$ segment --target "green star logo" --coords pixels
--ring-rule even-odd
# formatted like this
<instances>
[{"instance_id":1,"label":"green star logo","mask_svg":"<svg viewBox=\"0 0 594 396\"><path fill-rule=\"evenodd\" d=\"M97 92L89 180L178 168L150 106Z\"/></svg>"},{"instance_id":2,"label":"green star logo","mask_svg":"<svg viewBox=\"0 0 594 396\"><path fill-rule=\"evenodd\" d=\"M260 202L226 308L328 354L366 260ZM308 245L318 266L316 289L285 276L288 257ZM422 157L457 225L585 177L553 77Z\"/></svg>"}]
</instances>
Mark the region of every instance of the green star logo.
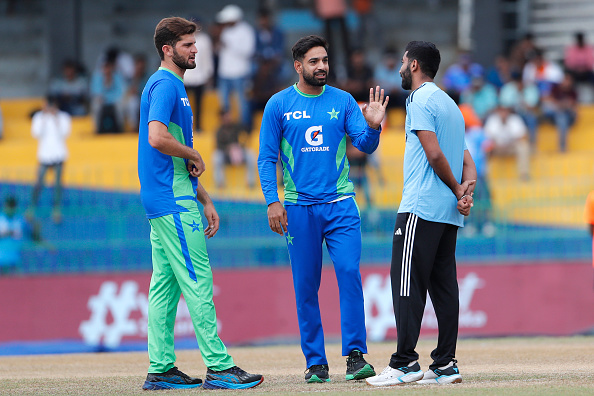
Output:
<instances>
[{"instance_id":1,"label":"green star logo","mask_svg":"<svg viewBox=\"0 0 594 396\"><path fill-rule=\"evenodd\" d=\"M333 120L331 119L336 118L338 121L338 115L340 112L335 111L334 107L331 112L327 112L330 116L330 120Z\"/></svg>"},{"instance_id":2,"label":"green star logo","mask_svg":"<svg viewBox=\"0 0 594 396\"><path fill-rule=\"evenodd\" d=\"M293 241L294 237L290 236L289 232L287 232L286 239L287 239L287 243L293 245Z\"/></svg>"}]
</instances>

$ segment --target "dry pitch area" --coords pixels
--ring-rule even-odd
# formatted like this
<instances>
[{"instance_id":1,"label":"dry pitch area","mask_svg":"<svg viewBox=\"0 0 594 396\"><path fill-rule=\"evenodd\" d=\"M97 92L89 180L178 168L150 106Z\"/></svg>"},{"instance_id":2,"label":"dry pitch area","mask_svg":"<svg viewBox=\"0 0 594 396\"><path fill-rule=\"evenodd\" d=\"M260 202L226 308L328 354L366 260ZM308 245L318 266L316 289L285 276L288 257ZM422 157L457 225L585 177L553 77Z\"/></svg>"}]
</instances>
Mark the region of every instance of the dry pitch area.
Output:
<instances>
[{"instance_id":1,"label":"dry pitch area","mask_svg":"<svg viewBox=\"0 0 594 396\"><path fill-rule=\"evenodd\" d=\"M229 348L237 364L248 371L262 373L266 379L259 387L244 391L213 391L230 395L291 394L318 392L328 395L363 393L370 395L521 395L594 395L594 337L572 337L568 338L516 338L460 340L458 350L459 365L464 383L444 386L411 384L394 387L373 388L362 382L346 382L344 378L345 360L340 354L340 345L332 344L327 346L332 382L325 384L306 384L303 380L304 361L299 346L241 347ZM72 395L118 395L147 394L140 389L147 371L147 353L105 353L101 354L77 354L0 357L0 394L23 395L41 394ZM205 370L199 351L178 351L178 366L188 374L204 378ZM386 365L394 347L394 343L376 343L369 345L368 361L373 364L379 373ZM429 362L429 355L435 341L426 340L419 343L420 363L425 370ZM203 394L211 392L200 388L186 391L159 391L178 395Z\"/></svg>"}]
</instances>

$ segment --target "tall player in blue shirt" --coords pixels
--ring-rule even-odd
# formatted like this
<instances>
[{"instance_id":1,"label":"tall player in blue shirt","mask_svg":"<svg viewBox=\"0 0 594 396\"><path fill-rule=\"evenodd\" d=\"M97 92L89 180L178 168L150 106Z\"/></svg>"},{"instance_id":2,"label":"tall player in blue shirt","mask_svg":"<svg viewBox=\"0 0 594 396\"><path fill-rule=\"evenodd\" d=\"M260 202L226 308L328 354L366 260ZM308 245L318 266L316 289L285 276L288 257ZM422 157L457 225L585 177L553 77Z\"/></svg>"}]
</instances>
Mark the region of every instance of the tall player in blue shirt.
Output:
<instances>
[{"instance_id":1,"label":"tall player in blue shirt","mask_svg":"<svg viewBox=\"0 0 594 396\"><path fill-rule=\"evenodd\" d=\"M379 144L380 126L388 101L383 91L370 89L370 103L361 110L349 93L326 85L328 70L327 42L319 36L308 36L299 40L292 49L295 69L299 76L299 82L274 95L265 107L260 134L260 147L258 164L262 188L268 207L269 228L286 238L292 270L302 348L308 369L305 378L307 382L329 382L328 363L325 353L324 338L318 301L322 264L322 244L325 239L336 273L340 294L342 354L348 356L346 379L362 379L375 374L373 367L364 360L363 354L367 353L363 296L359 266L361 251L360 217L354 197L354 189L349 177L349 166L346 156L346 134L350 137L355 147L367 153L372 153ZM276 167L279 151L283 167L283 178L285 189L283 208L277 193Z\"/></svg>"},{"instance_id":2,"label":"tall player in blue shirt","mask_svg":"<svg viewBox=\"0 0 594 396\"><path fill-rule=\"evenodd\" d=\"M182 18L174 17L161 20L155 30L154 42L161 59L161 67L149 79L142 93L139 132L138 170L141 187L141 199L150 223L153 269L149 292L148 323L148 348L150 364L143 390L153 390L197 387L203 384L201 379L189 377L175 367L174 328L178 302L182 292L188 306L202 357L208 371L203 388L216 389L222 388L243 389L256 386L263 381L262 376L247 373L236 366L217 333L216 316L213 300L213 280L204 237L210 238L218 232L219 217L209 196L197 178L206 170L201 156L193 147L192 112L182 79L186 70L196 67L195 59L196 49L194 35L197 25ZM203 230L201 215L198 209L198 201L203 205L209 226Z\"/></svg>"},{"instance_id":3,"label":"tall player in blue shirt","mask_svg":"<svg viewBox=\"0 0 594 396\"><path fill-rule=\"evenodd\" d=\"M404 173L404 186L394 231L391 270L391 282L395 317L397 328L397 350L391 357L389 364L379 375L366 379L368 384L378 386L396 385L412 382L431 384L457 383L462 381L455 358L458 329L459 302L455 255L457 231L463 224L463 215L469 215L476 176L476 168L464 140L465 129L464 120L456 103L433 82L440 63L440 53L433 43L414 41L407 44L400 71L403 89L412 91L406 102ZM431 354L433 361L425 374L420 367L416 348L428 291L437 315L439 333L437 347Z\"/></svg>"}]
</instances>

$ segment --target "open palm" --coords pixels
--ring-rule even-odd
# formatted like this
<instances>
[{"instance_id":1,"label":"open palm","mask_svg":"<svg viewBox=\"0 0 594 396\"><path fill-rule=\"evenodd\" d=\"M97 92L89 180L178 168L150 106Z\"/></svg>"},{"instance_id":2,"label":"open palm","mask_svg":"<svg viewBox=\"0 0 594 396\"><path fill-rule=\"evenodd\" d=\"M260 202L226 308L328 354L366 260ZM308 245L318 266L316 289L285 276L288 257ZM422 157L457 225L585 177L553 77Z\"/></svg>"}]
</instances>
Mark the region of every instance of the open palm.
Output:
<instances>
[{"instance_id":1,"label":"open palm","mask_svg":"<svg viewBox=\"0 0 594 396\"><path fill-rule=\"evenodd\" d=\"M374 88L370 88L369 103L364 105L362 109L363 114L369 126L374 129L379 129L382 121L385 115L387 105L389 101L389 96L384 96L384 90L379 88L381 87L377 85L374 91Z\"/></svg>"}]
</instances>

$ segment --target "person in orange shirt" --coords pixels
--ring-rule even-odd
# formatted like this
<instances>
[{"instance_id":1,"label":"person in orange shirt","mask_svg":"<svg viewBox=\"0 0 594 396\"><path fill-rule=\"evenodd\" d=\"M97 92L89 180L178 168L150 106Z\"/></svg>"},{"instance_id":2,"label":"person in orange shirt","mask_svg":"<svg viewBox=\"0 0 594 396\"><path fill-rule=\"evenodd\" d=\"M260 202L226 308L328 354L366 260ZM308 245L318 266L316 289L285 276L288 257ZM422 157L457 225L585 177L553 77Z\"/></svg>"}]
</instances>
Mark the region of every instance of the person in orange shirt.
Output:
<instances>
[{"instance_id":1,"label":"person in orange shirt","mask_svg":"<svg viewBox=\"0 0 594 396\"><path fill-rule=\"evenodd\" d=\"M593 253L594 251L594 190L588 194L586 201L584 216L586 222L589 226L589 230L590 234L593 238ZM594 266L594 256L593 258L593 268Z\"/></svg>"}]
</instances>

